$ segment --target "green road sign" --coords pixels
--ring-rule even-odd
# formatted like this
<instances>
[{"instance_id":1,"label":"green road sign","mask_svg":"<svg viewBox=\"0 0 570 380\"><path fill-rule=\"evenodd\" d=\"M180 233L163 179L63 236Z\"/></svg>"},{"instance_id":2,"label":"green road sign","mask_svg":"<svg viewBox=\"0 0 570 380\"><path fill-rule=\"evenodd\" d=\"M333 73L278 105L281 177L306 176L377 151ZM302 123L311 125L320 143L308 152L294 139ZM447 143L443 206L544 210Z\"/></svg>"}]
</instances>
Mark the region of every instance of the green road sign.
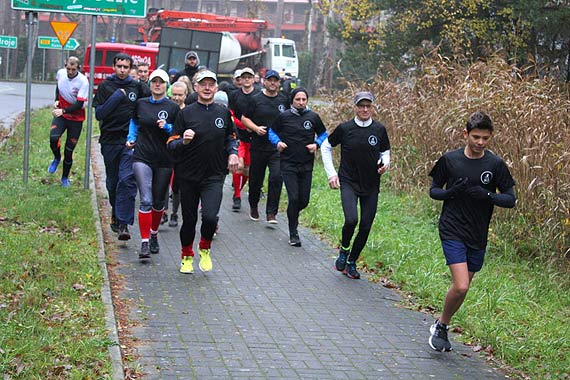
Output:
<instances>
[{"instance_id":1,"label":"green road sign","mask_svg":"<svg viewBox=\"0 0 570 380\"><path fill-rule=\"evenodd\" d=\"M61 43L59 41L57 37L43 36L38 36L38 48L55 49L62 49ZM64 50L73 50L78 49L79 45L78 41L74 38L69 38L68 42L65 45Z\"/></svg>"},{"instance_id":2,"label":"green road sign","mask_svg":"<svg viewBox=\"0 0 570 380\"><path fill-rule=\"evenodd\" d=\"M109 16L141 17L142 18L146 17L146 8L147 0L85 0L81 1L73 0L11 0L11 5L12 9L42 12L52 12L73 13Z\"/></svg>"},{"instance_id":3,"label":"green road sign","mask_svg":"<svg viewBox=\"0 0 570 380\"><path fill-rule=\"evenodd\" d=\"M8 36L0 35L0 48L4 48L17 49L17 37L13 36Z\"/></svg>"}]
</instances>

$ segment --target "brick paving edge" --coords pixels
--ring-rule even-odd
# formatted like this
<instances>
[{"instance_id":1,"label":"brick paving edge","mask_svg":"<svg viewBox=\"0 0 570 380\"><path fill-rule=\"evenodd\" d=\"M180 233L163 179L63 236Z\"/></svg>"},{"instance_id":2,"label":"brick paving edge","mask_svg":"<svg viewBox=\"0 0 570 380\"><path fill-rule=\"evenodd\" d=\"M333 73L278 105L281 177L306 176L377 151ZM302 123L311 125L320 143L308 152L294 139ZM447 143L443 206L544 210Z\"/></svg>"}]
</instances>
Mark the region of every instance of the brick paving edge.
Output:
<instances>
[{"instance_id":1,"label":"brick paving edge","mask_svg":"<svg viewBox=\"0 0 570 380\"><path fill-rule=\"evenodd\" d=\"M98 261L103 277L103 284L101 290L101 298L105 308L105 320L109 338L113 343L108 349L112 367L111 376L112 380L124 380L124 375L122 357L121 353L115 316L107 267L106 260L101 222L97 200L97 195L94 177L94 167L93 160L91 160L90 183L91 199L95 224L97 233L98 249Z\"/></svg>"}]
</instances>

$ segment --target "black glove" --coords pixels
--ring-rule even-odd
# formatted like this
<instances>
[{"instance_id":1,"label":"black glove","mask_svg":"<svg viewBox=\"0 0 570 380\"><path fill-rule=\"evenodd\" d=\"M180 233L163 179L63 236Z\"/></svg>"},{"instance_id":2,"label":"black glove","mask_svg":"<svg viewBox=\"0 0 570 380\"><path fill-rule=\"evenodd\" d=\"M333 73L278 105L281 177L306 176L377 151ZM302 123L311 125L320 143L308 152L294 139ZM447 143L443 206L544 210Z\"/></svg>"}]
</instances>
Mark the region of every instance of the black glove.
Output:
<instances>
[{"instance_id":1,"label":"black glove","mask_svg":"<svg viewBox=\"0 0 570 380\"><path fill-rule=\"evenodd\" d=\"M468 179L467 177L465 178L458 178L452 185L452 186L447 189L448 193L449 193L450 197L459 194L463 193L466 189L467 187Z\"/></svg>"},{"instance_id":2,"label":"black glove","mask_svg":"<svg viewBox=\"0 0 570 380\"><path fill-rule=\"evenodd\" d=\"M489 191L480 186L472 186L474 187L467 188L466 193L472 198L478 200L486 200L491 201L490 194L489 196Z\"/></svg>"}]
</instances>

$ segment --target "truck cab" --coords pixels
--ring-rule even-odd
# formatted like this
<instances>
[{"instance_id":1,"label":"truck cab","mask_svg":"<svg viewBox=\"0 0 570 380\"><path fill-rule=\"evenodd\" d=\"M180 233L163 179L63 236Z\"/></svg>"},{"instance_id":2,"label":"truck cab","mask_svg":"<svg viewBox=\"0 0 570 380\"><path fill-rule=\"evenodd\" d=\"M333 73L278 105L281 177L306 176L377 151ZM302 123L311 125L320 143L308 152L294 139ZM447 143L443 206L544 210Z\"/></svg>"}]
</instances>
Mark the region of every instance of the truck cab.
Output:
<instances>
[{"instance_id":1,"label":"truck cab","mask_svg":"<svg viewBox=\"0 0 570 380\"><path fill-rule=\"evenodd\" d=\"M298 77L299 71L298 62L298 58L294 41L292 40L280 38L262 38L262 42L265 52L265 67L278 71L280 74L289 73L291 76Z\"/></svg>"},{"instance_id":2,"label":"truck cab","mask_svg":"<svg viewBox=\"0 0 570 380\"><path fill-rule=\"evenodd\" d=\"M145 62L149 64L149 70L153 71L156 67L158 51L158 47L154 46L150 47L146 46L118 43L105 43L96 43L95 63L94 72L94 85L97 86L108 76L114 74L113 63L113 59L117 53L125 53L131 56L134 63L139 62ZM90 68L89 64L91 45L88 45L86 49L83 70L86 76L89 77Z\"/></svg>"}]
</instances>

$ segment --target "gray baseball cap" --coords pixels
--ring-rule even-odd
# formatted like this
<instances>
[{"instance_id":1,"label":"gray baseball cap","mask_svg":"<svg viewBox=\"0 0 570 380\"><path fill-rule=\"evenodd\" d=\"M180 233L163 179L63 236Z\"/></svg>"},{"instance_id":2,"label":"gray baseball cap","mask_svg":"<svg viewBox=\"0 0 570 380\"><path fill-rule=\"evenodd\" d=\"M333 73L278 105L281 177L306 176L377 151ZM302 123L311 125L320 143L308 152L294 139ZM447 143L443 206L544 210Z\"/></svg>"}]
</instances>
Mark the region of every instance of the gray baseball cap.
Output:
<instances>
[{"instance_id":1,"label":"gray baseball cap","mask_svg":"<svg viewBox=\"0 0 570 380\"><path fill-rule=\"evenodd\" d=\"M363 100L367 100L371 102L374 102L374 97L372 93L368 91L363 91L356 93L354 97L354 103L355 105L359 103L359 102Z\"/></svg>"}]
</instances>

